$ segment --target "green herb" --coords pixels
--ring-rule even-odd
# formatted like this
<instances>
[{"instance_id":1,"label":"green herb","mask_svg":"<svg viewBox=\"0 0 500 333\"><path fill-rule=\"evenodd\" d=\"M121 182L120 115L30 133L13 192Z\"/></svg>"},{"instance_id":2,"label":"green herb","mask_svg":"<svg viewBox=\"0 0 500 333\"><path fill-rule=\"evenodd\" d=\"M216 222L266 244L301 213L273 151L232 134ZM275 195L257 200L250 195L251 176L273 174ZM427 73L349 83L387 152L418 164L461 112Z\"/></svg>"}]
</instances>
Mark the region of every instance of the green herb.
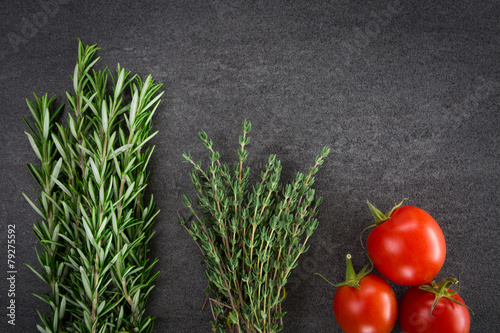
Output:
<instances>
[{"instance_id":1,"label":"green herb","mask_svg":"<svg viewBox=\"0 0 500 333\"><path fill-rule=\"evenodd\" d=\"M38 205L24 195L32 207L43 219L34 225L34 232L43 251L36 251L42 270L31 268L51 289L49 293L37 296L49 305L50 315L39 312L43 324L37 326L40 332L152 332L153 319L145 315L145 306L156 274L151 271L156 260L148 260L148 243L154 233L152 227L156 212L153 197L145 200L145 189L149 174L146 168L155 147L146 147L156 133L151 133L153 116L161 99L160 86L149 76L144 80L118 66L115 77L106 67L102 72L92 69L99 58L94 58L98 46L84 46L79 42L77 63L72 77L74 94L66 93L70 110L66 127L56 122L63 106L53 109L55 98L35 96L34 102L26 101L34 120L33 126L25 119L30 131L26 135L41 165L28 164L28 169L40 187L40 191L37 195Z\"/></svg>"},{"instance_id":2,"label":"green herb","mask_svg":"<svg viewBox=\"0 0 500 333\"><path fill-rule=\"evenodd\" d=\"M180 223L185 227L202 251L207 267L205 274L208 280L207 294L214 320L211 324L213 332L279 332L283 326L282 317L286 314L282 310L282 304L286 296L285 287L291 272L297 265L299 256L308 250L307 242L318 225L317 214L322 197L315 198L315 190L311 188L314 177L330 150L325 147L316 158L314 166L309 168L308 174L298 173L292 183L284 186L280 184L282 165L275 155L270 155L265 168L261 173L261 180L249 189L250 168L244 164L248 156L246 146L250 140L247 136L251 129L251 123L245 120L242 125L243 135L239 137L238 162L233 169L220 161L220 154L212 148L213 144L205 132L200 132L198 136L208 150L210 161L205 169L188 154L183 154L184 159L193 165L194 169L190 176L197 193L198 210L187 196L183 196L183 203L193 215L189 222L181 218Z\"/></svg>"}]
</instances>

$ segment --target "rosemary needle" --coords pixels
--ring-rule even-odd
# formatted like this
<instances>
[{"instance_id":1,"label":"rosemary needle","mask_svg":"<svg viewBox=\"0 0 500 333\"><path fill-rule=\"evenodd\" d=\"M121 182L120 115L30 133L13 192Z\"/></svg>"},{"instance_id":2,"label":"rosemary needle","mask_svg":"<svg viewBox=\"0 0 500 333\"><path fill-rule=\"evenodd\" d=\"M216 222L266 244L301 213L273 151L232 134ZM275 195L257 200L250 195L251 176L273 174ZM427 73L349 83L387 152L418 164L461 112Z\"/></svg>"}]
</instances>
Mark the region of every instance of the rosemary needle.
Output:
<instances>
[{"instance_id":1,"label":"rosemary needle","mask_svg":"<svg viewBox=\"0 0 500 333\"><path fill-rule=\"evenodd\" d=\"M148 259L148 243L154 233L152 227L156 212L153 197L146 198L145 191L149 175L147 167L154 148L147 145L157 132L152 133L152 118L160 102L160 86L149 76L144 80L117 66L116 75L106 68L101 71L95 70L97 45L85 46L79 41L77 62L72 76L73 92L66 94L69 110L66 126L56 122L63 107L54 108L56 98L34 96L34 102L26 100L34 122L25 121L29 130L26 134L39 163L30 163L26 166L39 186L36 204L25 194L26 199L42 219L34 225L34 232L40 243L41 250L36 250L41 269L29 268L51 287L48 293L37 296L49 305L50 314L39 313L42 323L37 326L40 332L152 332L153 319L145 315L145 305L156 275L152 270L156 260Z\"/></svg>"}]
</instances>

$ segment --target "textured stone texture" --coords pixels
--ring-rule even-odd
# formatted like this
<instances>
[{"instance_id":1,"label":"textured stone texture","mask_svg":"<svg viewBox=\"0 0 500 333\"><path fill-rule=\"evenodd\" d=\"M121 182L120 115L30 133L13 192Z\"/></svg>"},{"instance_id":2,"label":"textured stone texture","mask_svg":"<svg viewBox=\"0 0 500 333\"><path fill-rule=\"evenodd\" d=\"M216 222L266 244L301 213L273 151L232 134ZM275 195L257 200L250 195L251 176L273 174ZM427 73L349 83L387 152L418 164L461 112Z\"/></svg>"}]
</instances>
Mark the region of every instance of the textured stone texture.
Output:
<instances>
[{"instance_id":1,"label":"textured stone texture","mask_svg":"<svg viewBox=\"0 0 500 333\"><path fill-rule=\"evenodd\" d=\"M344 278L344 254L352 252L357 269L367 263L358 235L372 220L365 203L366 198L384 210L390 209L389 197L398 200L409 196L409 203L427 210L440 224L447 240L448 255L440 276L462 275L461 295L474 311L471 332L499 332L500 324L498 313L499 250L500 92L500 50L499 1L347 1L343 0L286 2L210 0L206 1L131 1L109 2L31 0L0 3L1 185L0 260L6 260L6 224L17 224L17 326L6 326L6 280L0 283L1 332L33 332L38 321L36 310L42 304L29 293L43 291L45 286L20 263L37 264L34 249L37 243L31 231L36 215L20 195L36 185L23 165L33 160L21 115L29 116L24 100L33 92L55 94L64 102L64 92L73 89L70 81L77 50L77 38L88 44L97 43L101 48L99 66L114 68L117 62L127 69L145 76L151 73L166 91L154 125L160 132L153 142L157 146L151 164L150 192L154 194L159 208L152 254L160 259L157 268L161 271L149 307L158 332L208 332L209 309L201 310L206 284L198 248L176 221L182 193L194 194L187 175L191 168L182 162L181 153L188 150L199 160L207 157L195 134L203 128L210 136L226 162L235 160L240 124L245 117L253 123L249 162L255 173L271 153L277 154L283 165L283 181L290 181L298 170L305 171L324 144L334 151L318 174L315 188L324 198L319 228L289 283L284 332L339 332L331 308L334 289L312 274L317 271L337 282ZM395 285L398 298L406 290Z\"/></svg>"}]
</instances>

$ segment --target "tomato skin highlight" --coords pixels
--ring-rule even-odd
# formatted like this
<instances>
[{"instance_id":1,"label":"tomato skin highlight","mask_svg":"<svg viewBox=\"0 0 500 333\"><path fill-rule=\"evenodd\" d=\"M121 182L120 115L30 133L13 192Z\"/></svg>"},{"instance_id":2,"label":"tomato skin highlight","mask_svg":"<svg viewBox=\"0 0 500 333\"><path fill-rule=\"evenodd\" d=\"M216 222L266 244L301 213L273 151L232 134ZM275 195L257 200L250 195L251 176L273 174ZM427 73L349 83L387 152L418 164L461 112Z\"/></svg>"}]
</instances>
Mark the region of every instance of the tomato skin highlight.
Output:
<instances>
[{"instance_id":1,"label":"tomato skin highlight","mask_svg":"<svg viewBox=\"0 0 500 333\"><path fill-rule=\"evenodd\" d=\"M397 319L397 300L394 292L391 286L381 276L370 273L360 280L358 289L346 285L338 288L333 299L333 309L336 320L342 330L346 333L389 333L393 328Z\"/></svg>"},{"instance_id":2,"label":"tomato skin highlight","mask_svg":"<svg viewBox=\"0 0 500 333\"><path fill-rule=\"evenodd\" d=\"M401 206L393 211L389 218L375 227L370 233L367 240L367 251L376 269L389 280L402 286L414 286L424 284L430 281L438 274L444 263L446 255L446 244L442 230L432 216L420 208L412 206Z\"/></svg>"},{"instance_id":3,"label":"tomato skin highlight","mask_svg":"<svg viewBox=\"0 0 500 333\"><path fill-rule=\"evenodd\" d=\"M435 297L432 293L422 290L415 286L408 289L401 299L399 310L399 322L403 333L468 333L470 329L470 316L469 311L466 307L455 303L448 299L444 298L439 299L431 315L430 313ZM465 305L463 299L457 294L451 296L457 301Z\"/></svg>"}]
</instances>

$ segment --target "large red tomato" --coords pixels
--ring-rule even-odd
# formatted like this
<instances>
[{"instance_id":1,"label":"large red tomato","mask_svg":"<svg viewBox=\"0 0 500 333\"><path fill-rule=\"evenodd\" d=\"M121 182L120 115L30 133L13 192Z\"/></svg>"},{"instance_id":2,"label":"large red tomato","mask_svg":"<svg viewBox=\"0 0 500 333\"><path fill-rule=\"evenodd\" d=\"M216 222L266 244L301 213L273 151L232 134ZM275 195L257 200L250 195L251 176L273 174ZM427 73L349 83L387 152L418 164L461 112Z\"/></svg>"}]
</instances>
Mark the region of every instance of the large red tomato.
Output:
<instances>
[{"instance_id":1,"label":"large red tomato","mask_svg":"<svg viewBox=\"0 0 500 333\"><path fill-rule=\"evenodd\" d=\"M420 285L429 282L437 275L444 263L446 255L446 247L445 240L442 230L432 216L420 208L412 206L396 206L389 214L385 215L368 203L377 223L375 227L370 233L367 239L367 251L376 269L385 277L395 283L406 286Z\"/></svg>"},{"instance_id":2,"label":"large red tomato","mask_svg":"<svg viewBox=\"0 0 500 333\"><path fill-rule=\"evenodd\" d=\"M354 271L351 261L351 256L347 254L347 263L346 282L339 284L333 284L327 280L331 284L337 287L333 301L333 311L338 324L345 333L389 333L393 328L397 319L397 300L394 291L387 281L380 276L367 271L368 266L365 266L357 275Z\"/></svg>"},{"instance_id":3,"label":"large red tomato","mask_svg":"<svg viewBox=\"0 0 500 333\"><path fill-rule=\"evenodd\" d=\"M401 299L399 311L399 321L403 333L468 333L470 328L470 318L469 311L461 297L455 292L445 286L444 290L439 291L439 285L435 284L432 288L430 284L426 286L430 290L434 289L437 293L424 290L416 286L408 289Z\"/></svg>"}]
</instances>

